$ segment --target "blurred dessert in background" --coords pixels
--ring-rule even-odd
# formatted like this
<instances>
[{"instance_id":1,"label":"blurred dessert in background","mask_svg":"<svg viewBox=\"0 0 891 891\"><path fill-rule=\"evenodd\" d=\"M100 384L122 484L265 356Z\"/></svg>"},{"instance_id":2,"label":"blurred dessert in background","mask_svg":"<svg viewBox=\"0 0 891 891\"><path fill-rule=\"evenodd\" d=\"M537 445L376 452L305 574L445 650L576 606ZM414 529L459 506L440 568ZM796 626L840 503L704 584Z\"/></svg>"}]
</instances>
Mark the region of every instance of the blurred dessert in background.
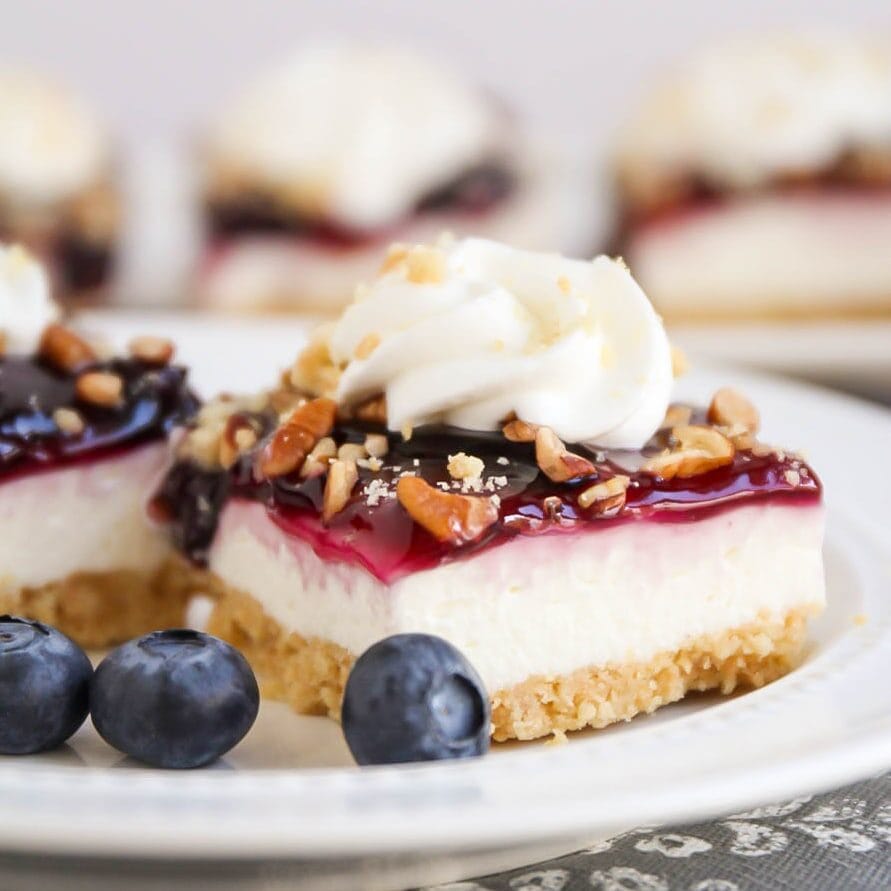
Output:
<instances>
[{"instance_id":1,"label":"blurred dessert in background","mask_svg":"<svg viewBox=\"0 0 891 891\"><path fill-rule=\"evenodd\" d=\"M27 70L0 70L0 239L25 243L46 265L53 279L54 292L63 304L74 305L91 302L104 295L112 271L118 227L118 204L112 177L110 144L106 132L79 99L61 86Z\"/></svg>"},{"instance_id":2,"label":"blurred dessert in background","mask_svg":"<svg viewBox=\"0 0 891 891\"><path fill-rule=\"evenodd\" d=\"M383 248L394 239L415 242L429 240L443 230L500 238L527 247L558 248L554 206L509 113L490 96L434 64L405 50L328 44L301 50L248 86L213 124L207 136L204 202L207 239L198 282L199 301L215 308L262 310L299 309L335 311L350 301L356 283L376 271Z\"/></svg>"},{"instance_id":3,"label":"blurred dessert in background","mask_svg":"<svg viewBox=\"0 0 891 891\"><path fill-rule=\"evenodd\" d=\"M656 87L630 118L619 139L615 161L617 213L611 251L622 255L658 308L670 319L796 317L863 315L891 310L891 44L822 34L739 41L710 48L693 57Z\"/></svg>"}]
</instances>

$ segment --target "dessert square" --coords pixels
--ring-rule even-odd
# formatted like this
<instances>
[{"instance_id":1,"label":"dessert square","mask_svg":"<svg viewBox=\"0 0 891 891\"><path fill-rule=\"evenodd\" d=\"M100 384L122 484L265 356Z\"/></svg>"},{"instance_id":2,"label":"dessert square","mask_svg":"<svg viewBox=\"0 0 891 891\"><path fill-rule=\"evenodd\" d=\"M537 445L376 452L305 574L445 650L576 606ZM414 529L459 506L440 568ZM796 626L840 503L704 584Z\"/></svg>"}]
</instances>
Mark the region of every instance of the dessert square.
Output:
<instances>
[{"instance_id":1,"label":"dessert square","mask_svg":"<svg viewBox=\"0 0 891 891\"><path fill-rule=\"evenodd\" d=\"M658 309L671 319L798 318L877 315L891 312L891 264L883 247L891 234L891 50L881 41L827 34L737 40L701 50L663 78L632 113L619 136L614 159L616 218L609 249L625 257Z\"/></svg>"},{"instance_id":2,"label":"dessert square","mask_svg":"<svg viewBox=\"0 0 891 891\"><path fill-rule=\"evenodd\" d=\"M345 44L310 46L289 56L246 87L210 125L205 142L204 212L207 236L196 284L202 305L225 309L338 311L350 301L355 284L373 274L382 252L392 240L431 241L443 230L484 235L538 248L554 246L560 235L552 189L508 112L489 96L433 62L401 49Z\"/></svg>"},{"instance_id":3,"label":"dessert square","mask_svg":"<svg viewBox=\"0 0 891 891\"><path fill-rule=\"evenodd\" d=\"M248 399L226 397L203 408L152 504L155 516L167 522L178 548L203 568L214 599L207 627L245 651L270 694L305 713L338 715L345 681L353 661L374 642L403 631L443 637L465 654L482 677L491 699L494 740L527 739L629 719L698 690L760 686L788 672L801 658L807 619L824 607L821 483L802 457L758 441L758 410L741 394L722 388L704 409L671 402L672 356L662 323L624 265L603 256L587 263L472 239L391 249L379 274L335 323L321 330L273 392Z\"/></svg>"},{"instance_id":4,"label":"dessert square","mask_svg":"<svg viewBox=\"0 0 891 891\"><path fill-rule=\"evenodd\" d=\"M173 553L166 536L147 521L145 503L168 463L167 436L193 413L198 403L187 387L185 370L170 363L174 347L156 338L137 338L128 357L102 357L92 345L55 320L59 312L49 298L46 275L21 247L0 248L0 474L0 611L22 615L52 624L85 646L103 646L153 629L182 623L191 573Z\"/></svg>"}]
</instances>

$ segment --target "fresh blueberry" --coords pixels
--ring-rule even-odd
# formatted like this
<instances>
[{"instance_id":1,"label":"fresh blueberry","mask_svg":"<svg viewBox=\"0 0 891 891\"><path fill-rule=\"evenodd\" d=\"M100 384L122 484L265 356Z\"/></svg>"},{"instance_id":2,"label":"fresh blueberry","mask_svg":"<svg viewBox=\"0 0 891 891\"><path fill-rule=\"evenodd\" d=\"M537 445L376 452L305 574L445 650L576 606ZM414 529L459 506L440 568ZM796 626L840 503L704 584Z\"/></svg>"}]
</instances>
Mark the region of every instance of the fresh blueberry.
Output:
<instances>
[{"instance_id":1,"label":"fresh blueberry","mask_svg":"<svg viewBox=\"0 0 891 891\"><path fill-rule=\"evenodd\" d=\"M98 665L91 690L91 715L97 731L114 748L148 764L166 768L194 768L213 762L237 744L253 725L259 709L259 691L253 672L244 657L232 646L210 635L186 630L153 632L116 648Z\"/></svg>"},{"instance_id":2,"label":"fresh blueberry","mask_svg":"<svg viewBox=\"0 0 891 891\"><path fill-rule=\"evenodd\" d=\"M373 645L355 663L346 685L342 710L343 733L355 760L361 765L411 762L471 757L485 753L489 748L490 712L488 696L476 671L455 647L439 637L417 633L394 635Z\"/></svg>"},{"instance_id":3,"label":"fresh blueberry","mask_svg":"<svg viewBox=\"0 0 891 891\"><path fill-rule=\"evenodd\" d=\"M82 725L88 713L90 680L93 674L92 666L84 652L71 640L56 629L28 619L1 615L0 620L0 754L28 754L52 749L62 744Z\"/></svg>"}]
</instances>

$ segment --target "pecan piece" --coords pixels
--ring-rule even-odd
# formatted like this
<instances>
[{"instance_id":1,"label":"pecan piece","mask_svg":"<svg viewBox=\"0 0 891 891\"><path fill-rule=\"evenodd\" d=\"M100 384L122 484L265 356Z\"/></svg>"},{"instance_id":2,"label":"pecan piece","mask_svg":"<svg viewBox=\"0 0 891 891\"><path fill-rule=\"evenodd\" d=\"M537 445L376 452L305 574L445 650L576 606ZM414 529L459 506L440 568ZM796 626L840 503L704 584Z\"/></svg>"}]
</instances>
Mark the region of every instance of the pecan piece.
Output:
<instances>
[{"instance_id":1,"label":"pecan piece","mask_svg":"<svg viewBox=\"0 0 891 891\"><path fill-rule=\"evenodd\" d=\"M306 457L320 439L330 433L334 425L337 406L333 400L322 397L307 402L297 407L277 429L261 451L258 463L259 474L267 479L283 476L301 468Z\"/></svg>"},{"instance_id":2,"label":"pecan piece","mask_svg":"<svg viewBox=\"0 0 891 891\"><path fill-rule=\"evenodd\" d=\"M166 365L172 360L175 350L174 344L169 339L147 335L134 338L129 345L130 354L135 358L148 364L157 365Z\"/></svg>"},{"instance_id":3,"label":"pecan piece","mask_svg":"<svg viewBox=\"0 0 891 891\"><path fill-rule=\"evenodd\" d=\"M387 453L389 449L389 444L387 436L383 434L368 434L365 439L364 444L365 449L368 455L373 457L380 458L384 457Z\"/></svg>"},{"instance_id":4,"label":"pecan piece","mask_svg":"<svg viewBox=\"0 0 891 891\"><path fill-rule=\"evenodd\" d=\"M515 418L506 423L503 428L502 432L505 438L512 442L523 442L530 443L535 441L538 426Z\"/></svg>"},{"instance_id":5,"label":"pecan piece","mask_svg":"<svg viewBox=\"0 0 891 891\"><path fill-rule=\"evenodd\" d=\"M564 482L577 477L590 475L596 473L594 465L586 459L567 450L564 444L550 428L540 427L536 430L535 441L536 463L549 479L555 482Z\"/></svg>"},{"instance_id":6,"label":"pecan piece","mask_svg":"<svg viewBox=\"0 0 891 891\"><path fill-rule=\"evenodd\" d=\"M678 442L678 448L650 459L643 465L642 469L664 480L676 478L689 478L732 463L735 455L735 448L731 440L713 428L699 425L685 425L673 428L672 437Z\"/></svg>"},{"instance_id":7,"label":"pecan piece","mask_svg":"<svg viewBox=\"0 0 891 891\"><path fill-rule=\"evenodd\" d=\"M594 485L581 492L578 498L579 505L586 509L591 508L599 515L616 514L625 506L627 490L630 484L630 478L623 475L618 475Z\"/></svg>"},{"instance_id":8,"label":"pecan piece","mask_svg":"<svg viewBox=\"0 0 891 891\"><path fill-rule=\"evenodd\" d=\"M85 427L84 421L80 414L75 410L63 407L59 407L53 411L52 418L59 430L68 435L74 436L79 435L84 431Z\"/></svg>"},{"instance_id":9,"label":"pecan piece","mask_svg":"<svg viewBox=\"0 0 891 891\"><path fill-rule=\"evenodd\" d=\"M96 355L91 346L71 330L62 325L54 323L47 326L43 331L38 348L38 354L59 370L68 373L73 373L84 366L96 361Z\"/></svg>"},{"instance_id":10,"label":"pecan piece","mask_svg":"<svg viewBox=\"0 0 891 891\"><path fill-rule=\"evenodd\" d=\"M75 392L78 399L91 404L106 407L113 407L118 405L121 400L124 386L123 381L118 375L108 372L97 371L83 373L77 377L75 385Z\"/></svg>"},{"instance_id":11,"label":"pecan piece","mask_svg":"<svg viewBox=\"0 0 891 891\"><path fill-rule=\"evenodd\" d=\"M240 456L251 449L257 443L257 432L250 420L240 413L233 413L227 420L219 444L219 463L225 469L232 467Z\"/></svg>"},{"instance_id":12,"label":"pecan piece","mask_svg":"<svg viewBox=\"0 0 891 891\"><path fill-rule=\"evenodd\" d=\"M493 498L445 492L432 486L419 477L405 476L398 480L396 491L398 500L414 520L440 541L458 545L476 540L498 520L499 510Z\"/></svg>"},{"instance_id":13,"label":"pecan piece","mask_svg":"<svg viewBox=\"0 0 891 891\"><path fill-rule=\"evenodd\" d=\"M327 523L346 506L358 479L358 473L357 466L354 460L337 459L330 464L323 494L323 509L322 514L323 522Z\"/></svg>"},{"instance_id":14,"label":"pecan piece","mask_svg":"<svg viewBox=\"0 0 891 891\"><path fill-rule=\"evenodd\" d=\"M725 387L718 390L714 395L708 410L708 420L712 423L739 430L744 430L754 434L758 431L760 424L760 418L757 409L744 395L729 387Z\"/></svg>"}]
</instances>

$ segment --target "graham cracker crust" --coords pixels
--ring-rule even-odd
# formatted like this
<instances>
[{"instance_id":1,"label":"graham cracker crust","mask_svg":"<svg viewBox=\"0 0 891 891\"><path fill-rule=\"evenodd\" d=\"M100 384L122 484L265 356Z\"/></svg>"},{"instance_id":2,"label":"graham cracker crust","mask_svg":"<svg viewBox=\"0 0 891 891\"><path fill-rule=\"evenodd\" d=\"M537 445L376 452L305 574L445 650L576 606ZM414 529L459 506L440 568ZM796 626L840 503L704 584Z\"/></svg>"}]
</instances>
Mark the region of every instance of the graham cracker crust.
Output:
<instances>
[{"instance_id":1,"label":"graham cracker crust","mask_svg":"<svg viewBox=\"0 0 891 891\"><path fill-rule=\"evenodd\" d=\"M129 570L75 573L66 578L37 587L11 589L0 582L0 612L25 616L54 626L85 648L101 648L120 643L154 630L182 626L185 619L185 608L195 589L197 575L179 557L173 557L152 572Z\"/></svg>"},{"instance_id":2,"label":"graham cracker crust","mask_svg":"<svg viewBox=\"0 0 891 891\"><path fill-rule=\"evenodd\" d=\"M678 651L662 653L647 662L588 667L557 677L538 676L492 694L492 734L494 741L528 740L588 727L599 728L643 714L682 698L687 692L717 689L726 694L739 687L757 688L784 675L798 663L802 652L810 610L794 609L780 619L768 618L714 635L697 638ZM338 720L344 686L355 656L330 640L306 639L295 633L286 633L252 597L228 587L221 591L207 630L237 646L251 662L260 679L264 696L286 702L299 713L329 715Z\"/></svg>"}]
</instances>

